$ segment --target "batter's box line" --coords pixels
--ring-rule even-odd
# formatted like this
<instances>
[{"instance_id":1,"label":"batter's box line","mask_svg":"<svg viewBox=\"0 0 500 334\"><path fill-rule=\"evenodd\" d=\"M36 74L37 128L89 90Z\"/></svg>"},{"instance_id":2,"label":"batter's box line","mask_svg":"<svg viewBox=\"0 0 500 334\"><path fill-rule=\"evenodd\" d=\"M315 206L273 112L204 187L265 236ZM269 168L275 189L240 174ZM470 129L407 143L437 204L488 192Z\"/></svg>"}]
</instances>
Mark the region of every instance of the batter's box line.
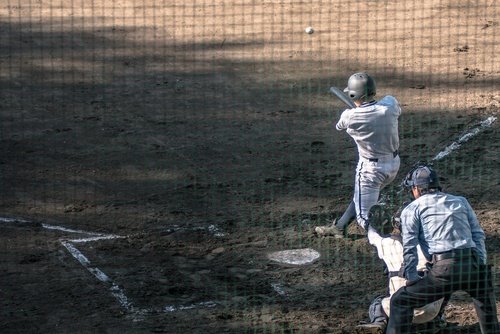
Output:
<instances>
[{"instance_id":1,"label":"batter's box line","mask_svg":"<svg viewBox=\"0 0 500 334\"><path fill-rule=\"evenodd\" d=\"M206 231L211 234L215 237L225 237L227 234L220 229L217 225L212 224L207 227L202 226L182 227L178 225L174 225L163 229L163 231L167 233L171 233L189 231Z\"/></svg>"},{"instance_id":2,"label":"batter's box line","mask_svg":"<svg viewBox=\"0 0 500 334\"><path fill-rule=\"evenodd\" d=\"M144 320L147 315L161 313L168 313L199 308L211 308L219 305L213 301L203 302L195 304L185 305L171 305L156 309L152 308L139 308L135 306L126 295L124 290L105 273L97 267L91 265L91 261L73 244L78 243L83 243L123 238L127 238L127 236L121 236L113 234L108 234L72 229L61 226L42 223L41 225L44 229L69 233L85 235L87 237L81 238L60 238L59 241L74 258L90 273L102 283L108 286L111 294L126 311L131 319L136 322ZM27 220L16 218L0 217L0 223L33 223ZM220 236L217 232L209 229L215 236Z\"/></svg>"},{"instance_id":3,"label":"batter's box line","mask_svg":"<svg viewBox=\"0 0 500 334\"><path fill-rule=\"evenodd\" d=\"M459 137L459 139L453 142L435 156L432 160L440 160L444 158L454 151L460 148L462 144L466 143L468 141L472 138L477 135L484 130L492 126L492 125L498 118L494 116L491 116L480 122L474 126L467 132Z\"/></svg>"}]
</instances>

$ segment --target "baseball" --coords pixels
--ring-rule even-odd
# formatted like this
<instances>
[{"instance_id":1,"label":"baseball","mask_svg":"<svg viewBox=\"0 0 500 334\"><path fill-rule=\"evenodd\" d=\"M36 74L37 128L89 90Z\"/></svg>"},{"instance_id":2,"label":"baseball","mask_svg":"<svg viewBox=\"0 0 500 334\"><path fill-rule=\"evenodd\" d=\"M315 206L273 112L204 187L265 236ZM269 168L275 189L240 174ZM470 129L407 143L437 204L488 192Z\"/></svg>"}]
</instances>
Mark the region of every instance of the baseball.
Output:
<instances>
[{"instance_id":1,"label":"baseball","mask_svg":"<svg viewBox=\"0 0 500 334\"><path fill-rule=\"evenodd\" d=\"M314 31L315 30L311 27L307 27L306 29L305 27L305 32L308 34L312 34Z\"/></svg>"}]
</instances>

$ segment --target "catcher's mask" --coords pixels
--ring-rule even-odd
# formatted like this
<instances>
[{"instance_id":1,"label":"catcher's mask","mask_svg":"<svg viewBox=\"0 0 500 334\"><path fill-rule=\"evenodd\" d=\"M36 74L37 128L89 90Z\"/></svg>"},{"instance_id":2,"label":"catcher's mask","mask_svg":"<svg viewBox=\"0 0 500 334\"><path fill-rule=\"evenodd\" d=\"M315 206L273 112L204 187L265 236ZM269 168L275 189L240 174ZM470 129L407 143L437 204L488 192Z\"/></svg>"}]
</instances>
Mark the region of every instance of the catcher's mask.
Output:
<instances>
[{"instance_id":1,"label":"catcher's mask","mask_svg":"<svg viewBox=\"0 0 500 334\"><path fill-rule=\"evenodd\" d=\"M410 191L414 187L418 187L422 189L436 189L440 191L442 189L440 185L438 176L430 164L421 163L417 163L408 173L404 179L402 183L403 187Z\"/></svg>"}]
</instances>

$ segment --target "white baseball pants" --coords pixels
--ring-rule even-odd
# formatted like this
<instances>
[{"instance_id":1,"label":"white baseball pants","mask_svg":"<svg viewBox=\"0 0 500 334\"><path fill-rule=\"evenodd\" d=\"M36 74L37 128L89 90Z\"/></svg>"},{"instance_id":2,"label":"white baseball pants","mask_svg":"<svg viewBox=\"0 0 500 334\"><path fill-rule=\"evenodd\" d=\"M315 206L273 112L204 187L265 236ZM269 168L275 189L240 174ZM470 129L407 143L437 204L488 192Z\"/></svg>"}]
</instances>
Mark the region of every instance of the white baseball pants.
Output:
<instances>
[{"instance_id":1,"label":"white baseball pants","mask_svg":"<svg viewBox=\"0 0 500 334\"><path fill-rule=\"evenodd\" d=\"M368 214L370 209L373 205L377 204L381 189L391 183L395 178L398 172L400 164L399 154L395 156L391 155L376 159L367 159L359 156L358 166L357 164L355 179L354 196L353 200L355 204L356 214L356 221L361 227L365 227L365 222L368 218Z\"/></svg>"}]
</instances>

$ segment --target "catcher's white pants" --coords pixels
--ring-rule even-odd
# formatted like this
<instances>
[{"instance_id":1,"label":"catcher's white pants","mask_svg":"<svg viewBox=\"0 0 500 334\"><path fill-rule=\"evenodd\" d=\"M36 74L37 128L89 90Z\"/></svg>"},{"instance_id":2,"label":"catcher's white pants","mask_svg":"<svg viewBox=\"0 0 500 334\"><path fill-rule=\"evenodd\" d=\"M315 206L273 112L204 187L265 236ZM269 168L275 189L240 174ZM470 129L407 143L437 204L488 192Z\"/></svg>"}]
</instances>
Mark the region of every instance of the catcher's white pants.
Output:
<instances>
[{"instance_id":1,"label":"catcher's white pants","mask_svg":"<svg viewBox=\"0 0 500 334\"><path fill-rule=\"evenodd\" d=\"M395 156L391 155L380 158L375 161L361 157L359 157L355 178L354 196L353 200L355 204L356 214L356 219L359 226L364 227L367 219L370 208L378 202L379 196L381 189L392 182L395 178L398 172L400 164L399 154Z\"/></svg>"}]
</instances>

